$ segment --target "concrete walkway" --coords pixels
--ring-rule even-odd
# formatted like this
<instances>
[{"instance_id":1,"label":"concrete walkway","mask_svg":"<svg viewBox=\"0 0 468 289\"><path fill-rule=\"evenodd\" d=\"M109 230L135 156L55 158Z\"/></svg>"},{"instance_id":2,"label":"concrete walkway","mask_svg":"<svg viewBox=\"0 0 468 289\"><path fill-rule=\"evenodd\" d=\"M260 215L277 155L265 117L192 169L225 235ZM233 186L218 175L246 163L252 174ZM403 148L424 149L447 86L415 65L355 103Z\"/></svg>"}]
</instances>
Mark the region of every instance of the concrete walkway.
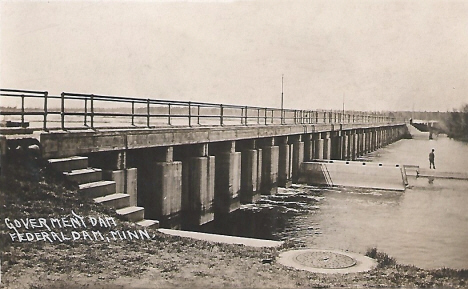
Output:
<instances>
[{"instance_id":1,"label":"concrete walkway","mask_svg":"<svg viewBox=\"0 0 468 289\"><path fill-rule=\"evenodd\" d=\"M166 234L177 236L184 237L207 241L228 244L239 244L247 246L256 247L278 247L284 243L280 241L276 241L260 239L240 237L231 236L214 234L186 231L167 229L159 229L160 232Z\"/></svg>"},{"instance_id":2,"label":"concrete walkway","mask_svg":"<svg viewBox=\"0 0 468 289\"><path fill-rule=\"evenodd\" d=\"M428 140L429 138L429 132L424 132L420 131L416 128L410 124L406 124L407 127L409 132L413 139L424 139Z\"/></svg>"},{"instance_id":3,"label":"concrete walkway","mask_svg":"<svg viewBox=\"0 0 468 289\"><path fill-rule=\"evenodd\" d=\"M407 174L410 176L425 177L430 178L430 177L434 178L451 179L464 180L468 180L468 175L467 173L455 172L444 172L435 170L419 168L418 173L416 173L416 171L412 172L408 171Z\"/></svg>"}]
</instances>

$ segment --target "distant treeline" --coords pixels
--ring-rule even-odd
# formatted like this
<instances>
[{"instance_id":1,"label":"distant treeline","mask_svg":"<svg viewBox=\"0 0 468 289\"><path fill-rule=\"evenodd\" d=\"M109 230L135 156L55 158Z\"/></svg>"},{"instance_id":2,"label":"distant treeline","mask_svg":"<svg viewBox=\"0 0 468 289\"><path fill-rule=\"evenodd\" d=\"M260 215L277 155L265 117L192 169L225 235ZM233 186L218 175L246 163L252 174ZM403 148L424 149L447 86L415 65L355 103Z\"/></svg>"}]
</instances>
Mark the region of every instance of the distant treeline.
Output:
<instances>
[{"instance_id":1,"label":"distant treeline","mask_svg":"<svg viewBox=\"0 0 468 289\"><path fill-rule=\"evenodd\" d=\"M448 136L454 138L466 141L468 141L468 104L466 104L459 110L455 110L451 112L442 120L445 126L445 129Z\"/></svg>"},{"instance_id":2,"label":"distant treeline","mask_svg":"<svg viewBox=\"0 0 468 289\"><path fill-rule=\"evenodd\" d=\"M430 111L391 111L389 112L383 112L381 113L386 114L390 117L394 117L394 118L402 120L402 119L407 120L411 119L418 120L429 120L442 121L452 112L442 112L436 111L438 112Z\"/></svg>"},{"instance_id":3,"label":"distant treeline","mask_svg":"<svg viewBox=\"0 0 468 289\"><path fill-rule=\"evenodd\" d=\"M449 111L445 112L440 112L404 111L388 112L388 115L394 117L398 119L404 119L408 120L411 119L418 120L439 121L435 125L435 129L447 134L450 137L462 140L468 141L468 104L466 104L458 110Z\"/></svg>"}]
</instances>

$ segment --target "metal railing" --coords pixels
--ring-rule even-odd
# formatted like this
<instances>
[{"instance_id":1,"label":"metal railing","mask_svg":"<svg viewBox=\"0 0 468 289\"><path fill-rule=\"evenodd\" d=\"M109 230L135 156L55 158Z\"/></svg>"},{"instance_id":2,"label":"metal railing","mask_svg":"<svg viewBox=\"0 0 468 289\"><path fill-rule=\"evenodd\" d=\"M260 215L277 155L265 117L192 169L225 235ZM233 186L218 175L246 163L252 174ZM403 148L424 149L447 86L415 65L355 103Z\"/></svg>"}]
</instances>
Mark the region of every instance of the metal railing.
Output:
<instances>
[{"instance_id":1,"label":"metal railing","mask_svg":"<svg viewBox=\"0 0 468 289\"><path fill-rule=\"evenodd\" d=\"M21 102L9 107L2 106L0 113L4 118L8 115L10 123L15 120L24 127L32 123L40 123L39 127L44 130L55 129L110 128L180 126L217 126L236 125L307 124L314 124L327 123L331 124L362 123L376 123L395 122L395 119L381 114L350 111L304 110L282 109L267 107L245 106L199 102L165 100L155 99L62 92L60 96L49 95L47 91L38 91L7 89L0 89L0 104L4 104L3 99L12 98ZM30 106L25 102L32 99Z\"/></svg>"}]
</instances>

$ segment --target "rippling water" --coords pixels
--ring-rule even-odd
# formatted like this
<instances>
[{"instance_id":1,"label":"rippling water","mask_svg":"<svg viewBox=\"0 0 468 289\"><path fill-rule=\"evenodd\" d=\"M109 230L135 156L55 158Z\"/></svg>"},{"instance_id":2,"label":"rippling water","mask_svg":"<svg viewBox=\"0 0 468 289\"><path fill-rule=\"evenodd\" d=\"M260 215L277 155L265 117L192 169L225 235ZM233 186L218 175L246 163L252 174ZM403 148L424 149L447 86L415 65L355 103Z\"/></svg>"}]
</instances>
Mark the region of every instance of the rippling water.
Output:
<instances>
[{"instance_id":1,"label":"rippling water","mask_svg":"<svg viewBox=\"0 0 468 289\"><path fill-rule=\"evenodd\" d=\"M409 178L411 187L404 192L348 188L336 189L288 189L287 192L301 192L303 196L318 195L324 198L306 199L290 199L287 195L278 203L278 197L269 198L260 205L264 210L244 208L234 215L237 224L235 233L239 235L277 239L294 239L303 243L309 247L346 250L363 253L369 248L376 247L394 257L401 263L414 265L426 269L445 267L460 269L468 269L468 181L436 179L430 184L427 178L414 178ZM440 136L437 140L402 140L365 157L374 162L417 165L428 167L428 156L430 149L435 148L437 171L468 172L468 145ZM302 207L292 206L290 202L302 202Z\"/></svg>"}]
</instances>

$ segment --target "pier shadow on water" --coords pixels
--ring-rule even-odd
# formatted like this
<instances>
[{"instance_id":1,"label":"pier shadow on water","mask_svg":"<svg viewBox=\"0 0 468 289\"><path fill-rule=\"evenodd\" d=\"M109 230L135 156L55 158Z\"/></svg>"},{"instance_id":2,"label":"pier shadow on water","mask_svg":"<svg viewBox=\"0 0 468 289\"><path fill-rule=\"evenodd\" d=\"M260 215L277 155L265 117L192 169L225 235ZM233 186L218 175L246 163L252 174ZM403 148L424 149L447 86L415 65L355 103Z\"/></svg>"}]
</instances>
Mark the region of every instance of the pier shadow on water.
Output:
<instances>
[{"instance_id":1,"label":"pier shadow on water","mask_svg":"<svg viewBox=\"0 0 468 289\"><path fill-rule=\"evenodd\" d=\"M231 213L218 218L214 221L199 227L197 231L209 233L274 240L285 240L284 231L291 227L290 221L296 216L310 214L319 209L318 203L323 199L322 194L322 189L310 187L308 188L300 188L280 189L277 195L264 196L253 204L242 205L239 209Z\"/></svg>"}]
</instances>

